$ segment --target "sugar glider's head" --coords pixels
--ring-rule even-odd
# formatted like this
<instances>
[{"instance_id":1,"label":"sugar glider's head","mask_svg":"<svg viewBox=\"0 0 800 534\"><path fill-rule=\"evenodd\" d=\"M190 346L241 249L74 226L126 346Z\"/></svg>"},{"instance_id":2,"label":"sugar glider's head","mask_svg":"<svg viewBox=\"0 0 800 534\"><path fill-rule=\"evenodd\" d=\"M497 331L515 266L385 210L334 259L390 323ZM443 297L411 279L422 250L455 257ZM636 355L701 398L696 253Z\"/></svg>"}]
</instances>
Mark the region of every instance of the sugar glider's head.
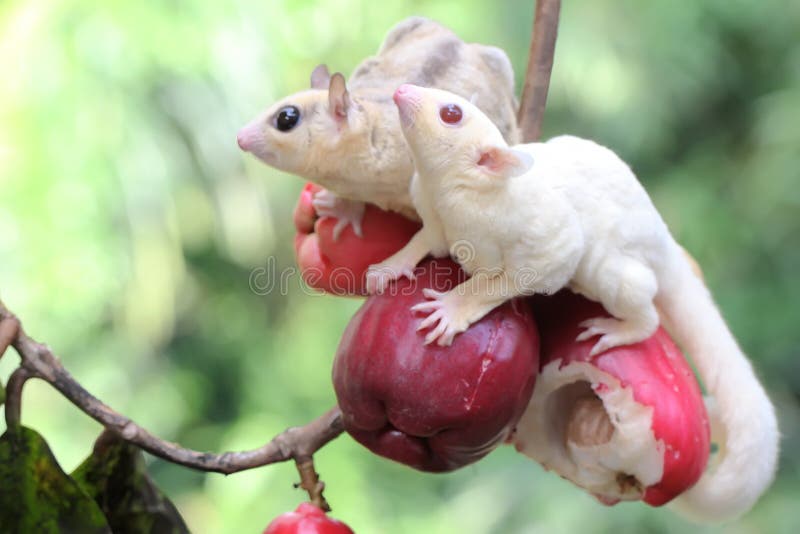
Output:
<instances>
[{"instance_id":1,"label":"sugar glider's head","mask_svg":"<svg viewBox=\"0 0 800 534\"><path fill-rule=\"evenodd\" d=\"M254 155L269 165L282 170L314 179L330 170L331 165L337 158L341 142L349 127L348 115L352 106L343 76L338 73L330 76L326 66L320 64L311 74L311 89L293 94L277 102L241 129L236 139L241 149Z\"/></svg>"},{"instance_id":2,"label":"sugar glider's head","mask_svg":"<svg viewBox=\"0 0 800 534\"><path fill-rule=\"evenodd\" d=\"M486 115L472 102L447 91L404 84L397 89L393 98L398 108L402 131L413 154L417 170L424 174L458 176L460 180L478 185L497 183L500 177L510 178L524 173L534 164L529 154L509 147L498 129Z\"/></svg>"}]
</instances>

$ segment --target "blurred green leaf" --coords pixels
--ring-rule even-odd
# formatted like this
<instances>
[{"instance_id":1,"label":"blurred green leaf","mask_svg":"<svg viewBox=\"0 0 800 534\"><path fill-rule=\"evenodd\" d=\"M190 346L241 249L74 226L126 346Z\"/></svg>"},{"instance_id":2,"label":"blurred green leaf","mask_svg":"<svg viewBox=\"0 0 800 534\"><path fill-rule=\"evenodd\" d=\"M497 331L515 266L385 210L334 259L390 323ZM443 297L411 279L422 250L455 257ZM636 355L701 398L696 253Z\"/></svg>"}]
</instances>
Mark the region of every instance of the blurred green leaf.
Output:
<instances>
[{"instance_id":1,"label":"blurred green leaf","mask_svg":"<svg viewBox=\"0 0 800 534\"><path fill-rule=\"evenodd\" d=\"M126 442L111 432L104 432L97 440L92 454L72 473L73 477L84 490L94 499L104 512L112 529L115 534L145 534L150 533L181 534L190 532L173 504L159 489L147 474L143 454L139 448Z\"/></svg>"},{"instance_id":2,"label":"blurred green leaf","mask_svg":"<svg viewBox=\"0 0 800 534\"><path fill-rule=\"evenodd\" d=\"M35 533L39 534L60 533L111 533L102 511L79 485L60 468L46 442L37 432L25 427L8 428L0 439L0 531L12 533Z\"/></svg>"}]
</instances>

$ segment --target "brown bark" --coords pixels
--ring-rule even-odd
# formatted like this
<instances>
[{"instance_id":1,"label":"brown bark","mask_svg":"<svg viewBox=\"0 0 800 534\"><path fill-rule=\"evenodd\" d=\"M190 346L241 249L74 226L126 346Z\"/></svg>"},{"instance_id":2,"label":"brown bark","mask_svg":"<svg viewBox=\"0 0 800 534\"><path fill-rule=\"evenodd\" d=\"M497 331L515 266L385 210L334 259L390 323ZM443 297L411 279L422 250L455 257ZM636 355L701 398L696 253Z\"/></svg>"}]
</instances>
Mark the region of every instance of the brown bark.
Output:
<instances>
[{"instance_id":1,"label":"brown bark","mask_svg":"<svg viewBox=\"0 0 800 534\"><path fill-rule=\"evenodd\" d=\"M523 144L538 141L541 135L542 123L552 70L561 4L561 0L537 0L528 62L518 114L518 120L522 133Z\"/></svg>"}]
</instances>

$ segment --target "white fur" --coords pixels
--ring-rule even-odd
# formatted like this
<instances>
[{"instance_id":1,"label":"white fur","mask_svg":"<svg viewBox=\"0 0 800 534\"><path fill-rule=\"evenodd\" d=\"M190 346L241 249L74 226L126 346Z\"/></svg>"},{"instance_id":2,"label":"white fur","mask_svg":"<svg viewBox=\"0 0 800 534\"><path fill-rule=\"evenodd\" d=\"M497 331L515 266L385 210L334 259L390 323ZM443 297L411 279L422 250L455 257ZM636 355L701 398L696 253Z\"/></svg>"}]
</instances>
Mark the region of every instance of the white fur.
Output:
<instances>
[{"instance_id":1,"label":"white fur","mask_svg":"<svg viewBox=\"0 0 800 534\"><path fill-rule=\"evenodd\" d=\"M615 346L638 342L652 335L660 322L655 304L662 310L666 325L681 346L690 353L705 384L719 407L719 421L725 432L717 462L692 489L679 498L675 507L695 520L724 521L746 512L773 480L778 453L778 434L775 410L700 279L695 274L647 194L627 165L608 149L588 140L565 136L514 148L533 157L532 165L511 151L489 119L464 99L442 91L406 86L398 104L411 120L401 122L418 170L411 184L411 195L424 226L415 242L414 255L403 251L379 265L390 272L397 258L420 260L428 250L441 254L455 245L472 247L461 263L474 277L446 295L429 295L434 301L414 307L436 316L425 322L425 328L437 325L426 340L449 345L454 335L507 299L523 294L552 293L566 286L602 304L617 319L594 319L586 322L579 340L600 336L592 352L596 354ZM437 117L440 105L456 102L465 112L459 126L446 125ZM497 170L477 164L492 149L509 160ZM518 165L530 165L528 172L518 175Z\"/></svg>"}]
</instances>

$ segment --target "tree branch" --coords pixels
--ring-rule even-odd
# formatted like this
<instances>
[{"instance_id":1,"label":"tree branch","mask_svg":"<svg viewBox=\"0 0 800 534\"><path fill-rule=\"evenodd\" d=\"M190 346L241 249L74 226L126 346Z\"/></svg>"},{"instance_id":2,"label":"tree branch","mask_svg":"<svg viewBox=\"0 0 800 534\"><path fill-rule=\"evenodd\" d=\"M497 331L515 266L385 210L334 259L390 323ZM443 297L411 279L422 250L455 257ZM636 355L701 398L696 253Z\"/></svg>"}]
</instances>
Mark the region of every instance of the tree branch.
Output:
<instances>
[{"instance_id":1,"label":"tree branch","mask_svg":"<svg viewBox=\"0 0 800 534\"><path fill-rule=\"evenodd\" d=\"M10 314L7 316L3 314L3 311L7 311L0 300L0 357L1 359L7 349L17 337L20 328L20 324L16 317Z\"/></svg>"},{"instance_id":2,"label":"tree branch","mask_svg":"<svg viewBox=\"0 0 800 534\"><path fill-rule=\"evenodd\" d=\"M344 431L339 408L335 407L304 426L289 428L258 449L218 454L194 451L156 437L127 417L116 412L82 387L70 374L46 345L39 343L27 336L16 317L0 301L0 357L9 343L2 344L7 338L23 360L20 368L13 374L19 378L9 381L9 394L31 376L45 380L82 411L100 423L106 428L117 433L124 439L165 460L199 470L227 474L292 459L300 463L310 461L312 454ZM9 332L14 333L12 337L2 337ZM19 416L19 404L13 407Z\"/></svg>"},{"instance_id":3,"label":"tree branch","mask_svg":"<svg viewBox=\"0 0 800 534\"><path fill-rule=\"evenodd\" d=\"M522 142L527 143L539 140L553 63L558 28L561 0L536 0L536 4L529 56L518 115L518 122L522 131Z\"/></svg>"}]
</instances>

